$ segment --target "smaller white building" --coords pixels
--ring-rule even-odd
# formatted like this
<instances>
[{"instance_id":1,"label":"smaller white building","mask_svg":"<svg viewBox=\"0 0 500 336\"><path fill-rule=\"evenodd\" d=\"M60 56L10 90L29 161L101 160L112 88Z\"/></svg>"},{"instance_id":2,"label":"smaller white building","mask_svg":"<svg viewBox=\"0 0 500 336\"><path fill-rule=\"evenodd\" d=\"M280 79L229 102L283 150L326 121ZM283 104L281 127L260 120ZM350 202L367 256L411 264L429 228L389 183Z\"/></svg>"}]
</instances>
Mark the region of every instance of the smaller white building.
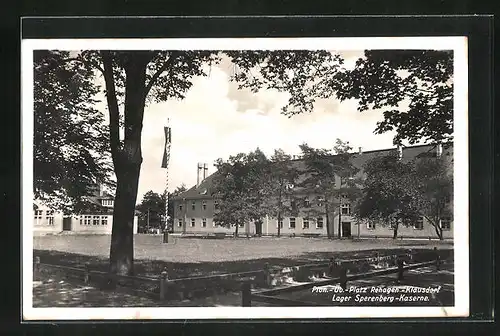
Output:
<instances>
[{"instance_id":1,"label":"smaller white building","mask_svg":"<svg viewBox=\"0 0 500 336\"><path fill-rule=\"evenodd\" d=\"M90 199L97 207L96 211L82 213L64 216L62 212L52 210L41 202L36 200L34 203L33 215L34 220L33 225L33 235L58 234L64 233L67 234L111 234L112 230L113 216L114 196L100 192L99 194ZM134 215L134 223L133 232L137 235L138 227L138 216Z\"/></svg>"}]
</instances>

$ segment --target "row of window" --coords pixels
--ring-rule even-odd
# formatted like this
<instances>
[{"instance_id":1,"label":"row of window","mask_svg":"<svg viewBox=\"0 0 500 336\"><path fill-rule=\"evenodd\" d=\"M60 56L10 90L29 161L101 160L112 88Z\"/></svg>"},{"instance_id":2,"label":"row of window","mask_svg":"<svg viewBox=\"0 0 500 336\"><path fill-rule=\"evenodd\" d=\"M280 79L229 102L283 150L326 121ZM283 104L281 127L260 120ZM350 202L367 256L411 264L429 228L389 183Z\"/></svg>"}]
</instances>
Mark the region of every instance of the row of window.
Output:
<instances>
[{"instance_id":1,"label":"row of window","mask_svg":"<svg viewBox=\"0 0 500 336\"><path fill-rule=\"evenodd\" d=\"M113 206L114 200L108 199L102 199L102 205L105 206Z\"/></svg>"},{"instance_id":2,"label":"row of window","mask_svg":"<svg viewBox=\"0 0 500 336\"><path fill-rule=\"evenodd\" d=\"M93 226L102 225L107 225L108 223L108 216L102 216L96 215L92 216L88 215L84 215L86 216L80 217L80 225L95 225Z\"/></svg>"},{"instance_id":3,"label":"row of window","mask_svg":"<svg viewBox=\"0 0 500 336\"><path fill-rule=\"evenodd\" d=\"M35 214L34 219L35 220L34 225L35 225L39 226L44 224L50 226L54 226L54 211L52 210L47 210L46 213L45 221L43 221L43 210L35 210Z\"/></svg>"},{"instance_id":4,"label":"row of window","mask_svg":"<svg viewBox=\"0 0 500 336\"><path fill-rule=\"evenodd\" d=\"M449 217L444 217L440 219L440 226L442 230L451 230L451 218ZM413 226L414 229L419 230L423 230L423 219L421 216L415 223ZM374 223L367 223L367 229L372 230L376 229L376 224Z\"/></svg>"},{"instance_id":5,"label":"row of window","mask_svg":"<svg viewBox=\"0 0 500 336\"><path fill-rule=\"evenodd\" d=\"M202 201L202 209L205 210L207 209L207 203L206 201ZM191 210L195 210L196 208L196 202L194 201L192 201L191 206ZM218 209L218 201L214 201L214 209ZM179 207L179 211L183 212L183 204L180 204Z\"/></svg>"},{"instance_id":6,"label":"row of window","mask_svg":"<svg viewBox=\"0 0 500 336\"><path fill-rule=\"evenodd\" d=\"M319 217L315 219L302 218L302 229L310 229L310 221L315 222L317 229L322 229L324 225L323 217ZM443 217L440 221L440 226L442 230L451 230L451 217ZM423 219L421 216L414 225L414 229L421 230L423 229ZM288 219L289 221L289 229L296 229L296 218L292 217ZM368 230L376 230L376 223L367 223L366 225ZM201 227L205 228L207 225L207 219L202 217L201 222ZM191 218L190 223L191 228L196 226L196 218ZM178 227L183 227L183 219L178 219ZM284 220L280 218L279 223L279 227L281 228L285 227L283 226ZM240 223L239 227L244 227L244 225ZM215 228L215 221L213 225Z\"/></svg>"},{"instance_id":7,"label":"row of window","mask_svg":"<svg viewBox=\"0 0 500 336\"><path fill-rule=\"evenodd\" d=\"M345 204L341 204L341 214L344 215L350 215L351 213L351 207L349 203L343 203ZM206 210L207 208L207 203L206 201L202 201L202 210ZM191 210L196 210L196 201L192 201L191 206ZM303 202L305 207L310 207L310 203L308 199L307 199ZM218 210L219 206L218 201L214 201L214 209ZM182 212L183 210L183 204L179 204L179 211ZM293 200L291 205L293 209L296 207L296 204ZM321 199L317 205L322 206L322 204Z\"/></svg>"},{"instance_id":8,"label":"row of window","mask_svg":"<svg viewBox=\"0 0 500 336\"><path fill-rule=\"evenodd\" d=\"M315 220L316 224L316 228L320 229L323 228L323 218L319 217ZM291 228L295 228L296 226L296 219L294 218L289 218L289 227ZM310 220L308 219L303 219L303 223L302 227L306 229L307 228L309 228L309 224ZM201 227L206 227L207 225L207 219L202 217L201 222ZM196 226L196 219L191 217L190 224L191 228ZM182 227L183 225L183 219L178 219L178 227ZM280 228L283 228L283 220L282 218L279 222ZM239 224L239 227L244 227L244 224ZM215 221L213 224L214 228L215 226Z\"/></svg>"}]
</instances>

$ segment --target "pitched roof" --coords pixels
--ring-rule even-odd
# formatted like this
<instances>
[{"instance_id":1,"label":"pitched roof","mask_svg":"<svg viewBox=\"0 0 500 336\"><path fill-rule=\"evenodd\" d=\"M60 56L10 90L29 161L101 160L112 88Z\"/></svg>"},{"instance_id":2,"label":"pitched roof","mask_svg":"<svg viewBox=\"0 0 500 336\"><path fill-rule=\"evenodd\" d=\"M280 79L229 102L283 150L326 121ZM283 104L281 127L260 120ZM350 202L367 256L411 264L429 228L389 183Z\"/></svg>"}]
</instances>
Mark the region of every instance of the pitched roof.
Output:
<instances>
[{"instance_id":1,"label":"pitched roof","mask_svg":"<svg viewBox=\"0 0 500 336\"><path fill-rule=\"evenodd\" d=\"M201 182L199 186L194 186L182 193L172 198L173 200L192 199L204 199L202 198L210 199L212 198L211 191L213 186L213 182L214 178L217 172L212 174L207 177Z\"/></svg>"},{"instance_id":2,"label":"pitched roof","mask_svg":"<svg viewBox=\"0 0 500 336\"><path fill-rule=\"evenodd\" d=\"M204 179L199 186L194 186L186 191L172 198L173 200L194 199L212 199L211 191L213 187L213 182L217 172L215 172ZM353 154L351 158L353 165L361 170L363 170L365 164L372 159L379 156L385 156L392 152L396 152L398 148L390 148L386 149L374 150ZM407 162L419 157L423 157L427 153L431 154L436 153L436 145L422 145L403 147L403 161ZM292 167L300 171L306 171L305 163L303 159L300 158L291 160ZM453 155L453 143L451 143L446 146L443 145L443 155Z\"/></svg>"}]
</instances>

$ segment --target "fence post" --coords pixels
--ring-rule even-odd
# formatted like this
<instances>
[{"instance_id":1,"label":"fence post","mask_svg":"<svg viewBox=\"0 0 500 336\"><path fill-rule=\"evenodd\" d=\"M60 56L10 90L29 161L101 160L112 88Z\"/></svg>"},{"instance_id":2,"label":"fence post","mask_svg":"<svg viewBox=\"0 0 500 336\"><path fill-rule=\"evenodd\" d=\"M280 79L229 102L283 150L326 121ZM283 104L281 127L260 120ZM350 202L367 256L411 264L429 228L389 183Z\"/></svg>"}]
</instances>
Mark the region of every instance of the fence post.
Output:
<instances>
[{"instance_id":1,"label":"fence post","mask_svg":"<svg viewBox=\"0 0 500 336\"><path fill-rule=\"evenodd\" d=\"M40 275L40 257L38 256L35 257L34 269L34 273L33 275L37 277Z\"/></svg>"},{"instance_id":2,"label":"fence post","mask_svg":"<svg viewBox=\"0 0 500 336\"><path fill-rule=\"evenodd\" d=\"M399 258L397 261L398 272L397 275L397 280L398 282L403 280L404 266L404 262L402 258Z\"/></svg>"},{"instance_id":3,"label":"fence post","mask_svg":"<svg viewBox=\"0 0 500 336\"><path fill-rule=\"evenodd\" d=\"M435 261L436 271L438 271L440 270L440 266L441 262L439 253L436 246L435 248L434 246L433 251L434 249L434 255Z\"/></svg>"},{"instance_id":4,"label":"fence post","mask_svg":"<svg viewBox=\"0 0 500 336\"><path fill-rule=\"evenodd\" d=\"M85 263L84 267L85 271L84 276L84 282L85 284L89 284L90 282L90 267L88 262L86 263Z\"/></svg>"},{"instance_id":5,"label":"fence post","mask_svg":"<svg viewBox=\"0 0 500 336\"><path fill-rule=\"evenodd\" d=\"M266 262L264 265L264 269L263 270L264 276L265 286L270 287L271 287L272 282L270 270L269 263Z\"/></svg>"},{"instance_id":6,"label":"fence post","mask_svg":"<svg viewBox=\"0 0 500 336\"><path fill-rule=\"evenodd\" d=\"M346 290L347 288L347 267L345 266L340 266L340 280L339 278L340 285L343 290Z\"/></svg>"},{"instance_id":7,"label":"fence post","mask_svg":"<svg viewBox=\"0 0 500 336\"><path fill-rule=\"evenodd\" d=\"M333 276L334 272L335 263L334 258L330 258L328 266L328 274L329 276Z\"/></svg>"},{"instance_id":8,"label":"fence post","mask_svg":"<svg viewBox=\"0 0 500 336\"><path fill-rule=\"evenodd\" d=\"M168 274L165 268L161 273L160 276L160 300L163 301L166 299L167 289Z\"/></svg>"},{"instance_id":9,"label":"fence post","mask_svg":"<svg viewBox=\"0 0 500 336\"><path fill-rule=\"evenodd\" d=\"M242 285L242 307L251 307L251 284L248 282L244 282Z\"/></svg>"}]
</instances>

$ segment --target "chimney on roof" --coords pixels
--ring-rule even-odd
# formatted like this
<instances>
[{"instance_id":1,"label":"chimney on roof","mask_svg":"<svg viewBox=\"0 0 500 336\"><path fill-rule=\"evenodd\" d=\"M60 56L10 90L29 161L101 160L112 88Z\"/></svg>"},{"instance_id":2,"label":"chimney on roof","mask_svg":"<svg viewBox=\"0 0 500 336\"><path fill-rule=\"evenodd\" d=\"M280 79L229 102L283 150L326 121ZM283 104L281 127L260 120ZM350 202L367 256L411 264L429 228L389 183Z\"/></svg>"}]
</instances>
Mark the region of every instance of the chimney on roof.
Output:
<instances>
[{"instance_id":1,"label":"chimney on roof","mask_svg":"<svg viewBox=\"0 0 500 336\"><path fill-rule=\"evenodd\" d=\"M400 144L397 145L398 158L400 161L403 157L403 146Z\"/></svg>"},{"instance_id":2,"label":"chimney on roof","mask_svg":"<svg viewBox=\"0 0 500 336\"><path fill-rule=\"evenodd\" d=\"M443 152L442 144L440 143L438 143L436 147L436 155L438 158L442 156L442 150Z\"/></svg>"},{"instance_id":3,"label":"chimney on roof","mask_svg":"<svg viewBox=\"0 0 500 336\"><path fill-rule=\"evenodd\" d=\"M362 147L358 147L359 151L358 149L360 155L361 154L363 153Z\"/></svg>"},{"instance_id":4,"label":"chimney on roof","mask_svg":"<svg viewBox=\"0 0 500 336\"><path fill-rule=\"evenodd\" d=\"M196 186L197 188L200 184L200 170L202 170L202 165L199 163L197 163L197 181Z\"/></svg>"},{"instance_id":5,"label":"chimney on roof","mask_svg":"<svg viewBox=\"0 0 500 336\"><path fill-rule=\"evenodd\" d=\"M208 171L208 167L206 163L203 163L203 180L206 179L207 171Z\"/></svg>"}]
</instances>

